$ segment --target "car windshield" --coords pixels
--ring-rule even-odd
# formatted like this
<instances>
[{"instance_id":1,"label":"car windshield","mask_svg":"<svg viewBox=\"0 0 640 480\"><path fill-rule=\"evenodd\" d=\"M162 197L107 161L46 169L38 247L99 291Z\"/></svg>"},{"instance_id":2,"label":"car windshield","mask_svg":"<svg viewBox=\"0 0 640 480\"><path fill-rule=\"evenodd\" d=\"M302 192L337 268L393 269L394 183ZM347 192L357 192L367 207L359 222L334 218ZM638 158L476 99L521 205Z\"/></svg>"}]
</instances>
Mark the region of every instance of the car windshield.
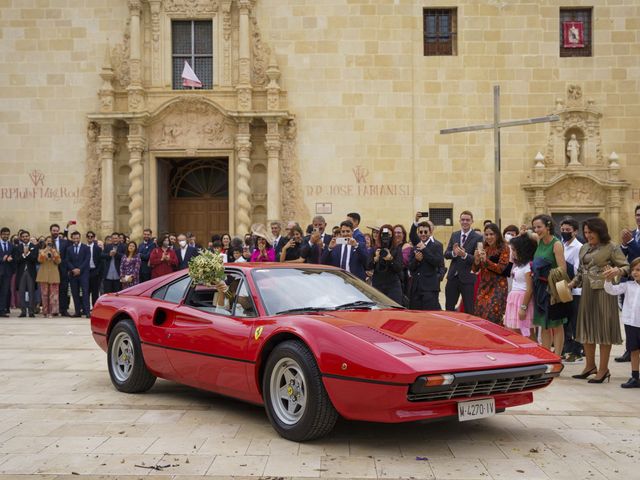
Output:
<instances>
[{"instance_id":1,"label":"car windshield","mask_svg":"<svg viewBox=\"0 0 640 480\"><path fill-rule=\"evenodd\" d=\"M386 308L402 308L401 306L364 282L341 270L331 270L308 268L278 268L268 269L252 270L253 278L268 314L273 315L284 313L319 311L340 309L359 308L379 309Z\"/></svg>"}]
</instances>

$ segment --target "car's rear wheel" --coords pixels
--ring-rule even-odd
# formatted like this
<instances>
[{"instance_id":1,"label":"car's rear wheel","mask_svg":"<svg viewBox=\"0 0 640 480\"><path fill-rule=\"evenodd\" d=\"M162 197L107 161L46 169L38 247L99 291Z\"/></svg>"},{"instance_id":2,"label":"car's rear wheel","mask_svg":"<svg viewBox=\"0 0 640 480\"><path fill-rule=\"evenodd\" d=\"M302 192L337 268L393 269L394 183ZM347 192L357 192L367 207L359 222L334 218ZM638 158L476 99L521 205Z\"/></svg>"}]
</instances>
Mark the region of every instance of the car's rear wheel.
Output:
<instances>
[{"instance_id":1,"label":"car's rear wheel","mask_svg":"<svg viewBox=\"0 0 640 480\"><path fill-rule=\"evenodd\" d=\"M321 375L313 355L301 341L289 340L277 345L271 353L266 363L263 379L263 396L267 414L274 428L282 437L295 441L304 441L322 437L332 430L338 417L338 413L333 406L323 385Z\"/></svg>"},{"instance_id":2,"label":"car's rear wheel","mask_svg":"<svg viewBox=\"0 0 640 480\"><path fill-rule=\"evenodd\" d=\"M131 320L122 320L115 325L110 334L107 352L107 358L110 377L113 384L119 391L130 393L137 393L144 392L150 389L156 381L156 377L148 371L144 362L139 336Z\"/></svg>"}]
</instances>

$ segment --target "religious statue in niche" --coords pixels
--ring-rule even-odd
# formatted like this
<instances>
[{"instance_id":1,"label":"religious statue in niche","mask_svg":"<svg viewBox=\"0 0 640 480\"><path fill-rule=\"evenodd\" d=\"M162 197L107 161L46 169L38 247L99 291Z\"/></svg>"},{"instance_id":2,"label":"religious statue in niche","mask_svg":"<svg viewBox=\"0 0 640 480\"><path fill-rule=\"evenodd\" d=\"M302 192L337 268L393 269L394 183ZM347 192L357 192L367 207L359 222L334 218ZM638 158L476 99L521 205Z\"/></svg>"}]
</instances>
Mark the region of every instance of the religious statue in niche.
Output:
<instances>
[{"instance_id":1,"label":"religious statue in niche","mask_svg":"<svg viewBox=\"0 0 640 480\"><path fill-rule=\"evenodd\" d=\"M576 134L571 134L570 140L567 143L566 152L569 159L569 166L581 165L579 161L580 148L581 148L579 141L577 139Z\"/></svg>"}]
</instances>

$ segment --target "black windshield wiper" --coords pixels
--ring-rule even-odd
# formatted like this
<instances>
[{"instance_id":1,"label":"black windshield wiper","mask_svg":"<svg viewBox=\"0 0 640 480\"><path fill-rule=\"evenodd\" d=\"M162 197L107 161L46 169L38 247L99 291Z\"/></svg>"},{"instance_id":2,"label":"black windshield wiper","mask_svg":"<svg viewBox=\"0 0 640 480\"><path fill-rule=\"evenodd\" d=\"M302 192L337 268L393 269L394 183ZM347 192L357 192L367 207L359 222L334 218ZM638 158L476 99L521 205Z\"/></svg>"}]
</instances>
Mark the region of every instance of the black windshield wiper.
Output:
<instances>
[{"instance_id":1,"label":"black windshield wiper","mask_svg":"<svg viewBox=\"0 0 640 480\"><path fill-rule=\"evenodd\" d=\"M335 310L342 310L360 308L370 308L378 305L377 302L367 301L354 301L356 302L351 302L340 305L335 307Z\"/></svg>"},{"instance_id":2,"label":"black windshield wiper","mask_svg":"<svg viewBox=\"0 0 640 480\"><path fill-rule=\"evenodd\" d=\"M276 315L292 313L320 312L323 311L332 310L332 308L324 307L300 307L298 308L294 308L281 311L277 312Z\"/></svg>"}]
</instances>

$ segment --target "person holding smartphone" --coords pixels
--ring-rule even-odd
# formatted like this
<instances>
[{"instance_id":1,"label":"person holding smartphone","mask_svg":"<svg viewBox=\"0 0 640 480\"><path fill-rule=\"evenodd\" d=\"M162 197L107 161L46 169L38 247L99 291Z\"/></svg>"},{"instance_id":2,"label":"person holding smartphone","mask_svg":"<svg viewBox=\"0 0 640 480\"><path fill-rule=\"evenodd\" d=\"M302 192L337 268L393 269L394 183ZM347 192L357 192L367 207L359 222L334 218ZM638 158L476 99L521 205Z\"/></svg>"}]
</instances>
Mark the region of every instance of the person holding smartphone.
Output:
<instances>
[{"instance_id":1,"label":"person holding smartphone","mask_svg":"<svg viewBox=\"0 0 640 480\"><path fill-rule=\"evenodd\" d=\"M350 220L345 220L340 224L341 232L340 237L333 238L324 250L321 259L322 264L335 266L349 272L364 281L366 277L365 271L368 263L368 257L364 243L359 243L353 236L354 229L353 224Z\"/></svg>"},{"instance_id":2,"label":"person holding smartphone","mask_svg":"<svg viewBox=\"0 0 640 480\"><path fill-rule=\"evenodd\" d=\"M280 261L287 263L305 263L306 257L308 253L308 248L303 243L303 232L300 226L296 224L291 227L289 240L283 245L280 255Z\"/></svg>"}]
</instances>

